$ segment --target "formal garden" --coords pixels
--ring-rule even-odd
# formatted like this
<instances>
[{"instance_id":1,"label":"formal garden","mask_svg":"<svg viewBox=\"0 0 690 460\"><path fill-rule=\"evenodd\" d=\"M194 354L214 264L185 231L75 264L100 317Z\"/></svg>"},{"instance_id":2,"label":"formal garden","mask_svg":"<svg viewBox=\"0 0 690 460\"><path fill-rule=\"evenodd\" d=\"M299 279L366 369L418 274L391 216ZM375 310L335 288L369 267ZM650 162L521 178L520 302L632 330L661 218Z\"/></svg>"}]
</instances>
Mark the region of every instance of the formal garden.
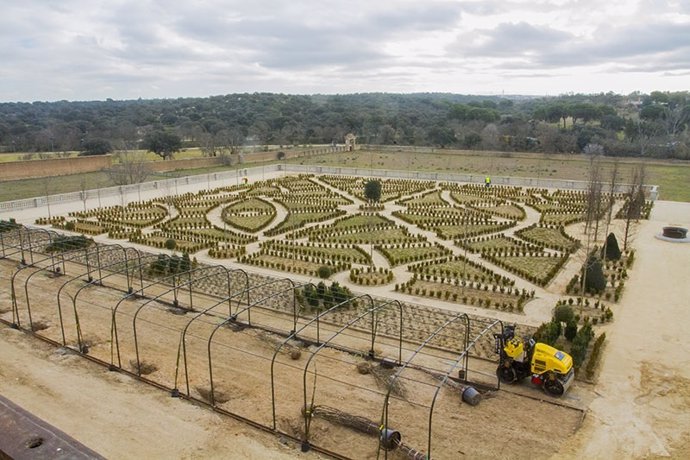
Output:
<instances>
[{"instance_id":1,"label":"formal garden","mask_svg":"<svg viewBox=\"0 0 690 460\"><path fill-rule=\"evenodd\" d=\"M359 290L376 289L376 295L391 296L429 304L458 305L483 309L487 314L511 314L516 323L530 324L521 319L533 299L549 294L557 302L572 308L579 328L611 321L634 258L634 249L620 250L614 233L604 242L581 241L570 228L592 224L588 192L397 179L383 179L330 175L294 175L159 198L38 219L36 223L84 235L99 235L152 247L169 257L187 260L208 259L282 276L340 282L345 289ZM631 198L621 194L602 194L592 218L603 227L628 216ZM638 197L633 205L641 210L639 219L648 215L651 205ZM551 287L567 265L573 276ZM442 308L434 315L447 315ZM313 299L305 304L316 308Z\"/></svg>"}]
</instances>

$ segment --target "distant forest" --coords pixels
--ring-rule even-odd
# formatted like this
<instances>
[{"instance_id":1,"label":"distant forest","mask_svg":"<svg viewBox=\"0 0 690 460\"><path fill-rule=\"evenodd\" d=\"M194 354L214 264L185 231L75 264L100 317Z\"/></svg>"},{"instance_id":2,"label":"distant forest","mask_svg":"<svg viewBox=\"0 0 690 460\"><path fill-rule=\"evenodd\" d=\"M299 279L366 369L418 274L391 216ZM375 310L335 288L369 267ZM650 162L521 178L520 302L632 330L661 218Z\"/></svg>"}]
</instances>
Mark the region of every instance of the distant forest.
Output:
<instances>
[{"instance_id":1,"label":"distant forest","mask_svg":"<svg viewBox=\"0 0 690 460\"><path fill-rule=\"evenodd\" d=\"M370 93L343 95L292 95L260 93L191 98L116 101L0 103L0 152L80 151L92 154L139 148L147 135L161 131L178 137L183 147L199 147L208 155L224 154L248 145L293 145L341 143L347 133L355 133L360 144L437 146L443 148L502 151L529 151L551 153L583 153L625 156L690 159L690 94L686 91L672 93L571 95L554 97L474 96L439 93L400 94Z\"/></svg>"}]
</instances>

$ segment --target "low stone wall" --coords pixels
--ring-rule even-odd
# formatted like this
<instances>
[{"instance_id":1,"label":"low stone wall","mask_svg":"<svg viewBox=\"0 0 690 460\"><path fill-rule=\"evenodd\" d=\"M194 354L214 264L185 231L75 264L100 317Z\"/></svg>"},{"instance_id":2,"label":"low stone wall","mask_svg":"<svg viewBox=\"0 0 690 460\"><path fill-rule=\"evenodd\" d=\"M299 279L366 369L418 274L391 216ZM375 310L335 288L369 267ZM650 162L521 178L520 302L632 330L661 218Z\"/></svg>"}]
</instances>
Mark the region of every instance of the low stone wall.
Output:
<instances>
[{"instance_id":1,"label":"low stone wall","mask_svg":"<svg viewBox=\"0 0 690 460\"><path fill-rule=\"evenodd\" d=\"M9 162L0 163L0 181L68 175L73 174L98 171L112 166L112 158L109 154L101 156L92 156L23 161Z\"/></svg>"}]
</instances>

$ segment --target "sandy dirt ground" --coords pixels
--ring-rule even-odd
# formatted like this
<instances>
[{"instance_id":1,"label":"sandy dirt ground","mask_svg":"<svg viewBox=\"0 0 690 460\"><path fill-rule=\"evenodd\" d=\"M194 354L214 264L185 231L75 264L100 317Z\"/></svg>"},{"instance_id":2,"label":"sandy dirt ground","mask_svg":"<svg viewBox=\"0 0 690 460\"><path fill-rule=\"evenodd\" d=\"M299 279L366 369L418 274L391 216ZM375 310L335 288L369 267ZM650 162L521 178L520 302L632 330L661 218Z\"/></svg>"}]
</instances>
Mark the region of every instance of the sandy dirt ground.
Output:
<instances>
[{"instance_id":1,"label":"sandy dirt ground","mask_svg":"<svg viewBox=\"0 0 690 460\"><path fill-rule=\"evenodd\" d=\"M494 393L475 408L460 404L458 391L443 387L434 411L434 458L453 458L460 453L475 458L530 458L532 451L548 449L552 439L562 433L574 433L581 421L581 411L535 400L508 390ZM102 414L113 414L113 420L130 417L141 426L138 436L143 440L151 436L159 438L158 429L148 431L147 424L166 419L159 413L169 409L173 418L178 406L170 401L166 407L151 409L152 418L129 412L130 405L145 409L149 404L158 405L159 399L135 401L137 385L125 384L123 397L119 383L129 379L115 373L92 371L102 380L91 385L91 378L82 397L96 414L85 415L82 421L90 425L86 430L72 417L73 426L64 426L65 407L73 407L72 395L64 395L62 389L83 386L80 376L73 373L82 360L74 355L48 351L35 355L30 338L4 327L0 340L9 342L0 358L10 364L3 369L9 385L13 377L18 385L5 395L19 404L31 400L28 410L34 410L35 401L51 400L49 407L38 409L38 414L106 457L114 456L107 446L90 438L93 420ZM171 314L165 305L141 299L118 304L118 364L130 370L136 362L132 324L137 308L142 307L137 330L139 355L142 363L153 364L157 367L146 374L148 379L205 399L209 388L206 339L216 323L206 316L189 329L185 351L189 365L181 367L179 379L175 362L181 332L191 317ZM319 371L315 404L328 406L373 420L379 419L383 405L382 392L371 375L361 375L355 367L363 358L334 350L325 349L313 355L317 349L312 346L296 361L280 355L275 368L277 425L280 431L299 438L303 432L303 420L299 414L303 403L303 368ZM213 341L213 372L217 402L222 408L265 425L271 424L270 358L275 348L262 339L262 332L254 329L239 331L220 328ZM389 424L403 431L406 442L418 449L425 448L429 408L438 382L424 372L411 368L403 374L406 394L388 401ZM122 296L122 292L90 285L79 296L79 317L84 339L89 345L89 355L108 362L111 358L109 339L110 309ZM314 419L309 435L312 443L353 458L377 458L376 438L358 434L320 419ZM40 335L60 342L61 334L53 293L66 281L37 271L30 284L31 308L34 324L42 324ZM180 450L180 457L207 458L215 455L215 446L206 432L216 429L187 418L167 427L174 432L190 422L205 432L204 437L193 434L167 447ZM428 369L446 369L454 355L437 351L417 354L414 361ZM347 335L339 336L336 343L354 350L368 351L368 336L350 330ZM288 329L275 314L254 310L252 323ZM62 312L67 344L76 347L75 322L70 307ZM117 457L136 458L140 454L136 443L121 445L109 439L118 451ZM557 421L534 428L527 436L515 430L515 425L526 426L532 418ZM380 340L376 343L377 355L394 356L394 341ZM472 372L480 371L491 377L496 364L482 361L483 370L471 365ZM258 441L251 439L240 457L258 458L252 450ZM7 292L0 293L3 319L9 320ZM156 443L151 443L149 457L166 458L167 450L156 451ZM5 281L14 266L4 259L0 265ZM100 437L123 436L105 425L100 432ZM76 294L75 288L84 284L81 280L70 284L63 297ZM329 337L336 328L324 324L321 338ZM403 361L410 357L415 346L410 344L403 349ZM275 454L272 444L267 442L265 459ZM307 374L307 393L312 395L312 374ZM195 304L197 309L203 309L204 296L198 295ZM511 449L507 451L498 439L510 439ZM537 389L517 387L523 390L542 396ZM300 337L313 336L313 329L301 332ZM108 278L104 283L113 287L116 280ZM163 401L172 400L162 391ZM50 378L42 375L50 368ZM22 312L22 323L29 320Z\"/></svg>"},{"instance_id":2,"label":"sandy dirt ground","mask_svg":"<svg viewBox=\"0 0 690 460\"><path fill-rule=\"evenodd\" d=\"M320 458L317 454L304 455L293 445L282 444L277 437L253 429L242 423L182 400L171 397L166 393L118 373L114 373L72 354L62 354L52 347L13 329L2 327L0 331L0 390L4 396L77 439L107 458L133 459L138 458L228 458L239 459L256 458L269 459Z\"/></svg>"},{"instance_id":3,"label":"sandy dirt ground","mask_svg":"<svg viewBox=\"0 0 690 460\"><path fill-rule=\"evenodd\" d=\"M690 228L690 204L658 201L655 205L650 220L642 223L635 235L636 262L622 299L616 311L615 321L606 327L607 341L593 401L582 428L553 458L595 458L599 459L656 458L690 458L690 357L688 353L688 337L690 286L690 244L666 242L655 238L665 225L674 224Z\"/></svg>"}]
</instances>

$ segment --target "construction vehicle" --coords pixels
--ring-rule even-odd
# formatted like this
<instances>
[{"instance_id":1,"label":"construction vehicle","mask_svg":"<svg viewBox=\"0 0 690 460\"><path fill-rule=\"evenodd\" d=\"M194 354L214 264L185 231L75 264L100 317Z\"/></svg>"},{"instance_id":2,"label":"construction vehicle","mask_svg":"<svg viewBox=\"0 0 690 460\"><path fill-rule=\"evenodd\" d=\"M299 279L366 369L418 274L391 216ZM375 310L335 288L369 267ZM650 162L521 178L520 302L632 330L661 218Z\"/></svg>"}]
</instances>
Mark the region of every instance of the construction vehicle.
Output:
<instances>
[{"instance_id":1,"label":"construction vehicle","mask_svg":"<svg viewBox=\"0 0 690 460\"><path fill-rule=\"evenodd\" d=\"M506 325L502 334L494 334L497 355L499 354L499 364L497 368L497 376L501 382L509 384L517 383L529 376L533 384L541 386L547 394L558 397L566 393L574 378L573 358L568 354L544 343L538 343L531 337L520 338L515 335L515 325Z\"/></svg>"}]
</instances>

